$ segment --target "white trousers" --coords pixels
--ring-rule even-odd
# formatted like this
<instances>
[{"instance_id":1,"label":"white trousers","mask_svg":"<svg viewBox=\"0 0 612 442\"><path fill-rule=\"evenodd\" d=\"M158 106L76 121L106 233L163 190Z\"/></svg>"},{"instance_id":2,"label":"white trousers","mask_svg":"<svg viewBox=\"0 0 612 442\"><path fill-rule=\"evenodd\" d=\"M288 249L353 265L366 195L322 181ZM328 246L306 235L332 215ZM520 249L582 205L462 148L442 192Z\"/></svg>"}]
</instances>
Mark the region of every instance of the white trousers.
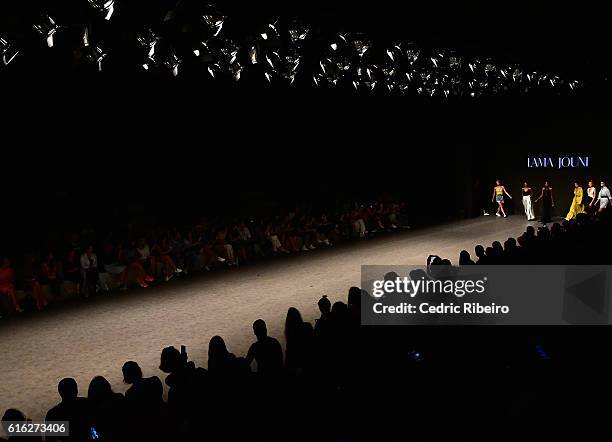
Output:
<instances>
[{"instance_id":1,"label":"white trousers","mask_svg":"<svg viewBox=\"0 0 612 442\"><path fill-rule=\"evenodd\" d=\"M527 217L528 220L534 219L535 217L533 210L532 202L530 194L526 196L523 196L523 202L525 213Z\"/></svg>"}]
</instances>

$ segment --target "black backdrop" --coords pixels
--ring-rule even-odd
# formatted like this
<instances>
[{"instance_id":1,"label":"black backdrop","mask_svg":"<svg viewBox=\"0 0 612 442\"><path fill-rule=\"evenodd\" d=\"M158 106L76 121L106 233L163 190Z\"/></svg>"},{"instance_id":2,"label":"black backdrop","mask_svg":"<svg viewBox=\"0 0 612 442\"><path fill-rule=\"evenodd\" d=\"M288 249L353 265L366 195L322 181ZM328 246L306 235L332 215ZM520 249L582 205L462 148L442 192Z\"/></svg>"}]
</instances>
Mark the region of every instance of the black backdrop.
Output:
<instances>
[{"instance_id":1,"label":"black backdrop","mask_svg":"<svg viewBox=\"0 0 612 442\"><path fill-rule=\"evenodd\" d=\"M566 10L553 2L515 2L511 5L476 2L466 6L455 2L403 5L362 0L357 2L252 3L227 2L228 12L239 19L234 26L256 26L271 14L297 14L329 31L340 29L366 32L374 38L410 38L423 46L453 48L466 55L478 54L587 80L590 87L577 97L498 97L476 100L434 100L418 97L370 97L347 91L290 90L262 85L228 86L192 78L153 78L120 74L85 75L66 72L36 59L20 70L0 70L3 89L0 117L2 121L3 235L0 253L9 239L20 246L25 238L77 227L84 221L106 225L134 217L179 218L202 213L251 213L271 207L303 201L327 202L370 197L386 191L409 201L416 224L472 216L477 211L473 191L475 180L490 188L499 175L515 196L524 178L537 187L546 178L554 183L561 216L570 202L573 171L535 173L525 168L528 152L567 152L593 155L591 175L609 177L610 163L603 150L607 142L606 125L610 115L605 78L609 72L604 14L599 14L595 3ZM40 8L60 17L69 17L73 6L43 1L14 3L0 19L0 29L8 29L32 19ZM124 1L137 12L159 2ZM520 199L515 200L517 213L521 211Z\"/></svg>"},{"instance_id":2,"label":"black backdrop","mask_svg":"<svg viewBox=\"0 0 612 442\"><path fill-rule=\"evenodd\" d=\"M559 215L564 215L570 202L573 179L609 177L610 159L605 153L607 114L595 106L586 106L584 99L487 99L476 102L447 102L337 95L278 94L226 91L196 93L179 85L157 89L155 93L106 91L82 97L78 88L58 91L63 105L47 110L48 95L35 104L24 100L8 118L7 130L15 135L14 144L4 152L5 209L12 214L4 219L5 236L21 245L23 237L79 227L84 223L105 226L124 223L129 219L178 221L203 213L236 215L264 213L279 206L307 202L332 205L340 201L371 199L386 191L408 201L415 225L473 216L479 207L473 191L475 182L480 182L489 197L495 177L500 177L517 198L524 178L537 188L548 178L555 186ZM563 152L592 155L592 168L577 176L574 171L535 171L526 169L526 157L533 152L556 154ZM521 213L520 198L514 199L515 211Z\"/></svg>"}]
</instances>

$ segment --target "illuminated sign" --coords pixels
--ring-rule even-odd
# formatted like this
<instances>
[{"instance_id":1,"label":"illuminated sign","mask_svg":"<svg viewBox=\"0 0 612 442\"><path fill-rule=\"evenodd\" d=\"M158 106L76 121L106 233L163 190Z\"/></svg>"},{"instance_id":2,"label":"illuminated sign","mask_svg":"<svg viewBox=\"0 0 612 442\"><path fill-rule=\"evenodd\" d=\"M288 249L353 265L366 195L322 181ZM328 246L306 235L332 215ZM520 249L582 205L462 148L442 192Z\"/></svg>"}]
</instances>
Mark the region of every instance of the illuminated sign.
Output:
<instances>
[{"instance_id":1,"label":"illuminated sign","mask_svg":"<svg viewBox=\"0 0 612 442\"><path fill-rule=\"evenodd\" d=\"M527 159L527 168L551 168L555 169L574 168L589 168L591 161L591 156L529 156Z\"/></svg>"}]
</instances>

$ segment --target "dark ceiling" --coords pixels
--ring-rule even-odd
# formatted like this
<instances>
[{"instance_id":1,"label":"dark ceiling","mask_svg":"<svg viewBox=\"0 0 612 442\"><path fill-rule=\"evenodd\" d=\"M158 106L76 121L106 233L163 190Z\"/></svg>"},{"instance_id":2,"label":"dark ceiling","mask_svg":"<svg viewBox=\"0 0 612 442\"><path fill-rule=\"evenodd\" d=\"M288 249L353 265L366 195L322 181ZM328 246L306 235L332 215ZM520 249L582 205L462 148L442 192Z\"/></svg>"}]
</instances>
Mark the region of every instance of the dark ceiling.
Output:
<instances>
[{"instance_id":1,"label":"dark ceiling","mask_svg":"<svg viewBox=\"0 0 612 442\"><path fill-rule=\"evenodd\" d=\"M549 0L516 0L511 2L469 1L408 2L363 0L269 1L246 2L232 0L214 3L230 16L233 26L247 30L254 29L268 17L278 15L299 16L326 29L346 29L352 31L363 31L374 37L410 39L426 46L454 48L466 55L491 56L571 75L602 80L609 71L608 19L605 3L591 0L565 5L561 2ZM79 22L88 10L87 0L61 1L38 0L13 2L2 5L3 11L0 17L0 32L13 32L22 27L31 27L31 22L42 13L48 13L59 22ZM118 10L128 11L136 20L163 16L166 10L173 8L177 0L116 0Z\"/></svg>"}]
</instances>

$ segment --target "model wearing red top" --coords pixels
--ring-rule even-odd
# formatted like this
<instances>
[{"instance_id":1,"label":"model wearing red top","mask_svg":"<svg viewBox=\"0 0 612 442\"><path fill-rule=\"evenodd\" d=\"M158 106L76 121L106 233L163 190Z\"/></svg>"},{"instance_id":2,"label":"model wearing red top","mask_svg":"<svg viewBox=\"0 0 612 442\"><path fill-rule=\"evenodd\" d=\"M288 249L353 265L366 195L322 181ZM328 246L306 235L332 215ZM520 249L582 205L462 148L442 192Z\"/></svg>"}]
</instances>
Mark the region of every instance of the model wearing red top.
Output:
<instances>
[{"instance_id":1,"label":"model wearing red top","mask_svg":"<svg viewBox=\"0 0 612 442\"><path fill-rule=\"evenodd\" d=\"M0 266L0 295L7 295L14 307L17 312L21 312L23 311L20 307L17 301L15 294L14 275L14 271L10 264L10 259L4 258Z\"/></svg>"}]
</instances>

